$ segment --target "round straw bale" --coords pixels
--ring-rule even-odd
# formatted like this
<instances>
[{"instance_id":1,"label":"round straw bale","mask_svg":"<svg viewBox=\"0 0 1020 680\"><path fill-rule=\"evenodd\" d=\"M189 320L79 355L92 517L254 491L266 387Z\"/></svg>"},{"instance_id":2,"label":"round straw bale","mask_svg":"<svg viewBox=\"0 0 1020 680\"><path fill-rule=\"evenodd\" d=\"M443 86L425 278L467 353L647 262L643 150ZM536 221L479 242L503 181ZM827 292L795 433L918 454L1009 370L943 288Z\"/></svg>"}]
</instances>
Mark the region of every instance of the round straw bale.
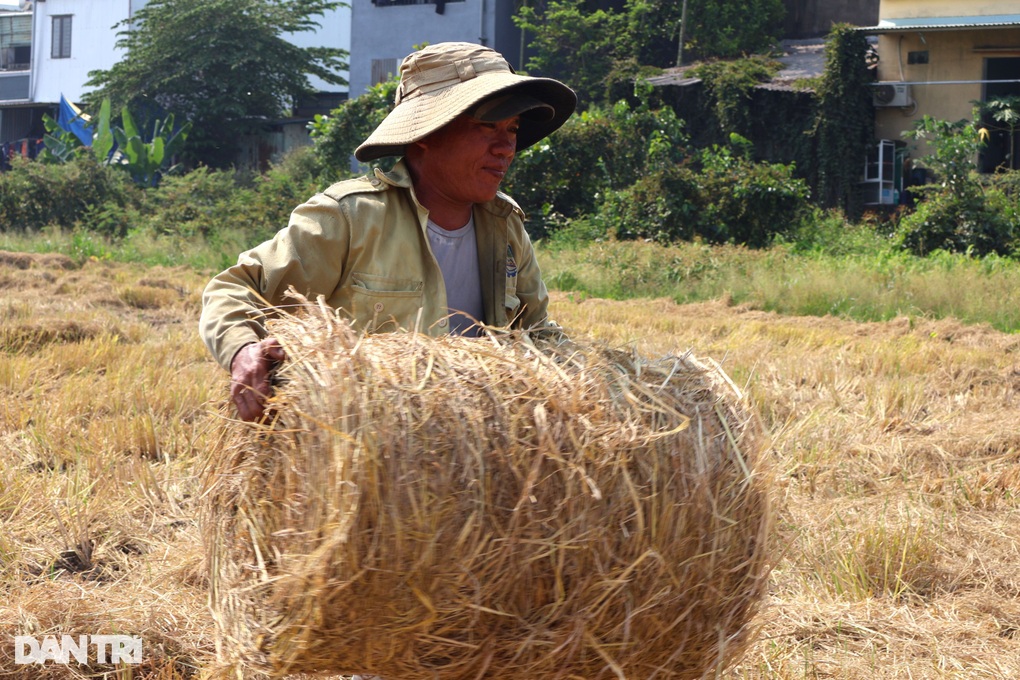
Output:
<instances>
[{"instance_id":1,"label":"round straw bale","mask_svg":"<svg viewBox=\"0 0 1020 680\"><path fill-rule=\"evenodd\" d=\"M648 361L633 353L576 343L536 344L523 335L432 338L410 332L362 336L328 310L311 306L309 312L276 320L270 329L287 350L269 424L228 423L234 437L211 460L205 472L203 519L222 674L356 673L396 680L506 678L699 678L728 666L745 651L768 574L768 478L761 460L765 441L753 412L721 369L686 354Z\"/></svg>"}]
</instances>

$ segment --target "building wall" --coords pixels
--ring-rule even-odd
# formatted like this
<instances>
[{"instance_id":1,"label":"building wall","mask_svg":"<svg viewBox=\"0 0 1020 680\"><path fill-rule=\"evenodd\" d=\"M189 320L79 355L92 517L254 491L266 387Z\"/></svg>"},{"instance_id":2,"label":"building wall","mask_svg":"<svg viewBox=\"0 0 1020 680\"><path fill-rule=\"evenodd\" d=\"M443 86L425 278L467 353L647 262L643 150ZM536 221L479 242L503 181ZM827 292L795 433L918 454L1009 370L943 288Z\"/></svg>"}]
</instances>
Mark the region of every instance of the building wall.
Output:
<instances>
[{"instance_id":1,"label":"building wall","mask_svg":"<svg viewBox=\"0 0 1020 680\"><path fill-rule=\"evenodd\" d=\"M118 29L113 28L115 24L132 16L147 4L147 0L48 0L35 3L35 24L33 32L32 101L58 103L61 93L72 101L80 101L82 94L89 90L85 86L90 71L110 68L123 57L123 51L115 48ZM291 42L302 47L324 45L350 49L350 8L342 7L316 19L321 26L315 31L288 35ZM71 57L58 59L51 58L53 33L52 16L72 15ZM312 81L313 88L331 92L346 91L345 87L330 85L314 77Z\"/></svg>"},{"instance_id":2,"label":"building wall","mask_svg":"<svg viewBox=\"0 0 1020 680\"><path fill-rule=\"evenodd\" d=\"M415 45L454 41L468 42L490 46L503 54L515 68L519 51L519 31L507 29L511 22L513 3L502 0L467 0L446 2L442 15L436 12L437 5L431 4L378 6L370 0L352 0L350 79L350 97L355 97L363 93L373 84L371 77L373 60L392 59L399 68L400 61L414 50Z\"/></svg>"},{"instance_id":3,"label":"building wall","mask_svg":"<svg viewBox=\"0 0 1020 680\"><path fill-rule=\"evenodd\" d=\"M963 16L989 16L1011 14L1015 14L1019 8L1016 0L881 0L880 15L882 19L909 18L958 17Z\"/></svg>"},{"instance_id":4,"label":"building wall","mask_svg":"<svg viewBox=\"0 0 1020 680\"><path fill-rule=\"evenodd\" d=\"M117 30L112 26L129 16L130 0L48 0L35 3L35 25L33 31L32 100L38 102L58 102L62 93L71 101L80 101L90 71L109 68L121 59L123 52L114 48ZM71 58L51 58L53 33L52 16L72 15Z\"/></svg>"},{"instance_id":5,"label":"building wall","mask_svg":"<svg viewBox=\"0 0 1020 680\"><path fill-rule=\"evenodd\" d=\"M869 26L878 24L880 0L785 0L786 15L784 26L784 38L807 38L828 35L834 23L847 23L858 26Z\"/></svg>"},{"instance_id":6,"label":"building wall","mask_svg":"<svg viewBox=\"0 0 1020 680\"><path fill-rule=\"evenodd\" d=\"M906 108L880 108L876 110L876 133L879 138L900 139L903 131L912 128L914 122L926 115L943 120L953 121L972 118L973 102L985 99L985 85L979 82L951 84L924 84L939 81L982 81L985 76L985 60L990 57L1020 56L1020 28L993 30L928 32L923 34L912 32L883 34L879 36L879 80L910 83L912 98L916 104ZM908 54L912 51L928 51L928 64L908 64ZM1015 53L1001 51L996 46L1014 46Z\"/></svg>"}]
</instances>

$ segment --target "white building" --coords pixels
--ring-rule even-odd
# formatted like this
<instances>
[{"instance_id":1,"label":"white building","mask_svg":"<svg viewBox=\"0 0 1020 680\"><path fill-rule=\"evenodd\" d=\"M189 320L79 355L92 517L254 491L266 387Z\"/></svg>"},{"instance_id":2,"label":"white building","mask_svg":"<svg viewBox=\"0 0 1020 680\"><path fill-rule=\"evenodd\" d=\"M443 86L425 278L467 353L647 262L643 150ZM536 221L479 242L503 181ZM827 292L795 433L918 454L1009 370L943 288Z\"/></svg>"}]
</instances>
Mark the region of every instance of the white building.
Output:
<instances>
[{"instance_id":1,"label":"white building","mask_svg":"<svg viewBox=\"0 0 1020 680\"><path fill-rule=\"evenodd\" d=\"M500 52L514 68L519 68L524 58L521 31L514 26L512 18L519 0L350 0L353 22L350 63L350 91L352 98L361 95L371 86L387 79L389 75L397 72L401 60L413 51L416 45L453 41L474 43L488 46Z\"/></svg>"},{"instance_id":2,"label":"white building","mask_svg":"<svg viewBox=\"0 0 1020 680\"><path fill-rule=\"evenodd\" d=\"M61 95L73 102L80 102L91 71L109 69L123 57L123 52L115 47L120 22L131 19L149 0L23 0L13 7L10 0L0 0L0 141L7 149L34 155L34 147L43 134L42 116L45 112L55 118ZM350 50L350 8L342 6L322 17L316 17L320 27L317 31L294 34L293 42L302 47L321 45ZM347 96L346 91L314 78L311 84L324 92L322 108L325 112ZM292 131L275 137L295 144ZM306 116L317 107L313 104L302 107ZM247 162L265 160L251 155L247 149ZM305 120L293 122L303 130ZM286 128L282 121L276 121L276 128Z\"/></svg>"}]
</instances>

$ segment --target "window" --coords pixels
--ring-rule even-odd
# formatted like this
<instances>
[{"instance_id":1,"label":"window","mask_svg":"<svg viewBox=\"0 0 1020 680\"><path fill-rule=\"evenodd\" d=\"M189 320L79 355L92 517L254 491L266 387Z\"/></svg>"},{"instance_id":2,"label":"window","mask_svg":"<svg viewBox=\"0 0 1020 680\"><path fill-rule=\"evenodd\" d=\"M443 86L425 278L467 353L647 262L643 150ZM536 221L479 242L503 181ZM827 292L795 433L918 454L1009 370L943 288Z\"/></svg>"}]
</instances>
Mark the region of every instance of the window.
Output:
<instances>
[{"instance_id":1,"label":"window","mask_svg":"<svg viewBox=\"0 0 1020 680\"><path fill-rule=\"evenodd\" d=\"M929 64L929 52L926 50L922 51L908 51L908 64L910 65Z\"/></svg>"},{"instance_id":2,"label":"window","mask_svg":"<svg viewBox=\"0 0 1020 680\"><path fill-rule=\"evenodd\" d=\"M386 81L399 73L398 68L398 59L394 58L386 59L373 59L371 62L371 69L370 84L375 85Z\"/></svg>"},{"instance_id":3,"label":"window","mask_svg":"<svg viewBox=\"0 0 1020 680\"><path fill-rule=\"evenodd\" d=\"M0 15L0 71L22 71L30 69L31 51L31 16L18 14L14 16L6 16Z\"/></svg>"},{"instance_id":4,"label":"window","mask_svg":"<svg viewBox=\"0 0 1020 680\"><path fill-rule=\"evenodd\" d=\"M440 6L444 5L448 1L452 2L465 1L463 0L372 0L373 4L380 7L391 6L416 5L429 5L433 4ZM438 6L436 12L439 12Z\"/></svg>"},{"instance_id":5,"label":"window","mask_svg":"<svg viewBox=\"0 0 1020 680\"><path fill-rule=\"evenodd\" d=\"M1016 170L1020 168L1020 139L1011 125L1007 122L996 121L989 111L980 117L981 125L990 132L989 137L979 154L978 172L989 173L1002 169ZM984 92L983 101L1020 96L1020 57L994 57L984 59Z\"/></svg>"},{"instance_id":6,"label":"window","mask_svg":"<svg viewBox=\"0 0 1020 680\"><path fill-rule=\"evenodd\" d=\"M52 16L53 21L52 23L53 29L51 53L51 58L70 58L71 54L71 39L72 19L71 15Z\"/></svg>"}]
</instances>

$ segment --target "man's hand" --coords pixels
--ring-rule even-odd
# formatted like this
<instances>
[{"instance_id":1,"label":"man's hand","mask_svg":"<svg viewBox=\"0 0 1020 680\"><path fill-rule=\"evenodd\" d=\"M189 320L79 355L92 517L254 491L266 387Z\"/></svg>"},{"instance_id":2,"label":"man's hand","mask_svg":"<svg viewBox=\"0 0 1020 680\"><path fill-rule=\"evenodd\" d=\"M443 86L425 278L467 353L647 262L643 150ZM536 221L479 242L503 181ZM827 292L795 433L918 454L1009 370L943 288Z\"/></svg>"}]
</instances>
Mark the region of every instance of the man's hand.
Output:
<instances>
[{"instance_id":1,"label":"man's hand","mask_svg":"<svg viewBox=\"0 0 1020 680\"><path fill-rule=\"evenodd\" d=\"M254 421L262 417L266 399L271 395L272 389L270 381L271 371L286 357L283 348L275 338L267 338L259 342L250 344L241 348L232 360L231 369L231 398L237 409L240 418L245 421Z\"/></svg>"}]
</instances>

